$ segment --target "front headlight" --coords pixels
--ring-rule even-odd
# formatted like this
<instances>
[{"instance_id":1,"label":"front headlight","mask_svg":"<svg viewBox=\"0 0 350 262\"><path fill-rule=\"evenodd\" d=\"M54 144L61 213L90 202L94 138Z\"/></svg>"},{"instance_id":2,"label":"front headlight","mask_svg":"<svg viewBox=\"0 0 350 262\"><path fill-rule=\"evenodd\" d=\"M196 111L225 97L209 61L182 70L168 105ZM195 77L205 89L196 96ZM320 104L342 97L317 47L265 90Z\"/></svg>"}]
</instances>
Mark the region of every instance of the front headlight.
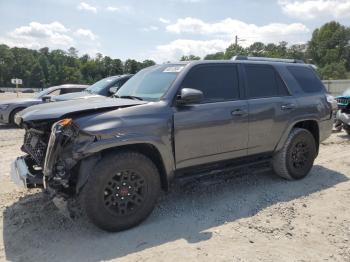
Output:
<instances>
[{"instance_id":1,"label":"front headlight","mask_svg":"<svg viewBox=\"0 0 350 262\"><path fill-rule=\"evenodd\" d=\"M52 128L53 132L59 132L65 136L70 137L74 137L78 132L78 127L73 121L73 119L69 118L65 118L55 123Z\"/></svg>"},{"instance_id":2,"label":"front headlight","mask_svg":"<svg viewBox=\"0 0 350 262\"><path fill-rule=\"evenodd\" d=\"M9 106L9 104L0 104L0 110L6 110Z\"/></svg>"}]
</instances>

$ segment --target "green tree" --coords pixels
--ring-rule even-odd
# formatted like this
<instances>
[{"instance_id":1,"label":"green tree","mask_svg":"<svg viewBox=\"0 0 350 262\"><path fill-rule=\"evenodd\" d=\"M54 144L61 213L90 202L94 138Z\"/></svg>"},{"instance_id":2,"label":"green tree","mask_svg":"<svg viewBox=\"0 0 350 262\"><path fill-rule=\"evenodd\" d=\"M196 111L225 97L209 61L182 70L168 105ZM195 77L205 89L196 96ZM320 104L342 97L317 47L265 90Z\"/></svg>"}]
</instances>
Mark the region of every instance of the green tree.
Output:
<instances>
[{"instance_id":1,"label":"green tree","mask_svg":"<svg viewBox=\"0 0 350 262\"><path fill-rule=\"evenodd\" d=\"M204 58L204 60L221 60L225 59L225 53L223 52L216 52L218 53L210 54L206 55Z\"/></svg>"},{"instance_id":2,"label":"green tree","mask_svg":"<svg viewBox=\"0 0 350 262\"><path fill-rule=\"evenodd\" d=\"M45 82L45 77L42 68L38 62L36 62L33 66L30 72L30 74L28 86L31 87L38 87L40 88L44 86Z\"/></svg>"},{"instance_id":3,"label":"green tree","mask_svg":"<svg viewBox=\"0 0 350 262\"><path fill-rule=\"evenodd\" d=\"M265 44L261 42L256 42L254 43L247 48L247 50L249 54L249 55L254 56L264 56L265 52L266 52L265 48L266 48Z\"/></svg>"},{"instance_id":4,"label":"green tree","mask_svg":"<svg viewBox=\"0 0 350 262\"><path fill-rule=\"evenodd\" d=\"M136 60L131 59L127 59L125 62L124 67L124 71L125 73L134 74L139 71L139 68L140 66Z\"/></svg>"},{"instance_id":5,"label":"green tree","mask_svg":"<svg viewBox=\"0 0 350 262\"><path fill-rule=\"evenodd\" d=\"M0 45L0 86L8 86L10 85L11 73L13 71L14 63L14 58L13 54L11 50L8 46L4 45Z\"/></svg>"},{"instance_id":6,"label":"green tree","mask_svg":"<svg viewBox=\"0 0 350 262\"><path fill-rule=\"evenodd\" d=\"M193 61L202 59L198 56L196 56L191 54L187 56L183 55L180 59L180 61Z\"/></svg>"},{"instance_id":7,"label":"green tree","mask_svg":"<svg viewBox=\"0 0 350 262\"><path fill-rule=\"evenodd\" d=\"M319 72L322 79L330 80L339 79L344 79L347 77L346 66L345 68L345 63L341 62L333 62L335 63L330 63L321 68L318 69Z\"/></svg>"},{"instance_id":8,"label":"green tree","mask_svg":"<svg viewBox=\"0 0 350 262\"><path fill-rule=\"evenodd\" d=\"M156 64L153 60L144 60L142 63L141 68L139 69L141 69L152 66Z\"/></svg>"},{"instance_id":9,"label":"green tree","mask_svg":"<svg viewBox=\"0 0 350 262\"><path fill-rule=\"evenodd\" d=\"M325 24L318 29L313 32L312 37L308 44L307 53L312 62L321 68L323 68L327 65L334 64L328 68L336 68L340 67L339 65L335 67L335 64L340 62L345 64L347 70L350 70L350 29L334 21Z\"/></svg>"},{"instance_id":10,"label":"green tree","mask_svg":"<svg viewBox=\"0 0 350 262\"><path fill-rule=\"evenodd\" d=\"M75 58L78 58L78 50L76 48L72 47L70 47L67 52L68 56Z\"/></svg>"},{"instance_id":11,"label":"green tree","mask_svg":"<svg viewBox=\"0 0 350 262\"><path fill-rule=\"evenodd\" d=\"M225 54L225 59L231 59L235 56L240 55L248 55L248 51L244 48L241 46L237 44L232 44L226 49Z\"/></svg>"}]
</instances>

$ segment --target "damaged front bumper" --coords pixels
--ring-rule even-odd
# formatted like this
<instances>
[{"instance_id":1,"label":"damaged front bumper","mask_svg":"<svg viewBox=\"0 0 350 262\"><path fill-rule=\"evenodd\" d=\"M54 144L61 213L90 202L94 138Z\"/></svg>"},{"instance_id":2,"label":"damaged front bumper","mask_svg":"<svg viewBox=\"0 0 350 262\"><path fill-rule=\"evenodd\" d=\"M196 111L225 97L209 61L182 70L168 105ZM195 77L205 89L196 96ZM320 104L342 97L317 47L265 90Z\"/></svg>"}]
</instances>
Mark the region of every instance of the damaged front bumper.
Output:
<instances>
[{"instance_id":1,"label":"damaged front bumper","mask_svg":"<svg viewBox=\"0 0 350 262\"><path fill-rule=\"evenodd\" d=\"M347 125L350 125L350 114L342 112L341 110L338 110L336 117L337 120Z\"/></svg>"},{"instance_id":2,"label":"damaged front bumper","mask_svg":"<svg viewBox=\"0 0 350 262\"><path fill-rule=\"evenodd\" d=\"M44 180L42 174L39 170L35 171L30 171L29 165L28 165L27 161L29 161L28 156L21 156L23 157L19 157L14 161L13 162L11 166L11 180L16 184L21 187L28 188L43 188L44 186Z\"/></svg>"}]
</instances>

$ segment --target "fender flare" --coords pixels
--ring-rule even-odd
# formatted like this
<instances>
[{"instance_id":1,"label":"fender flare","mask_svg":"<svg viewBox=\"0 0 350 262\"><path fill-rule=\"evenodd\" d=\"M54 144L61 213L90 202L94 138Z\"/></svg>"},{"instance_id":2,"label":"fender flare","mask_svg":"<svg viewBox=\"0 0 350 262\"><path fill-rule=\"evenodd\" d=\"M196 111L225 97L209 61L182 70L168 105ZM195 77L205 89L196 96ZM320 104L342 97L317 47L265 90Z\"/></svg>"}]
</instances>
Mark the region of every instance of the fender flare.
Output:
<instances>
[{"instance_id":1,"label":"fender flare","mask_svg":"<svg viewBox=\"0 0 350 262\"><path fill-rule=\"evenodd\" d=\"M86 157L82 158L80 162L77 185L76 186L76 193L79 193L81 189L85 184L89 178L90 174L97 162L101 160L102 156L100 153L106 150L117 149L120 147L131 146L136 146L141 144L145 145L146 144L153 146L159 153L164 168L167 184L168 185L174 176L175 164L175 160L171 150L171 148L169 153L169 147L160 141L160 139L156 139L153 136L152 139L144 137L139 137L137 140L134 136L132 140L120 140L115 138L111 139L102 140L92 143L85 148L86 151L84 153Z\"/></svg>"},{"instance_id":2,"label":"fender flare","mask_svg":"<svg viewBox=\"0 0 350 262\"><path fill-rule=\"evenodd\" d=\"M288 138L289 135L291 131L297 123L305 121L315 121L319 127L319 119L318 119L315 117L308 117L306 118L294 119L288 123L287 127L284 131L277 144L274 150L274 152L278 152L281 149Z\"/></svg>"}]
</instances>

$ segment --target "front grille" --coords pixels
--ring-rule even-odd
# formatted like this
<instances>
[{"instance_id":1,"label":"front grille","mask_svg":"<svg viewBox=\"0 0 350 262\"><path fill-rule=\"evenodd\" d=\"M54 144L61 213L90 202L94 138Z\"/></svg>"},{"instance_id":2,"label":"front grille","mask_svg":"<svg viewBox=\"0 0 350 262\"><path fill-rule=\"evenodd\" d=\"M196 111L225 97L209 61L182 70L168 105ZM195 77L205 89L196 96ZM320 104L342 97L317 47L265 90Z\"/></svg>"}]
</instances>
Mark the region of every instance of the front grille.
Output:
<instances>
[{"instance_id":1,"label":"front grille","mask_svg":"<svg viewBox=\"0 0 350 262\"><path fill-rule=\"evenodd\" d=\"M341 104L346 105L350 102L350 98L336 98L338 104Z\"/></svg>"},{"instance_id":2,"label":"front grille","mask_svg":"<svg viewBox=\"0 0 350 262\"><path fill-rule=\"evenodd\" d=\"M45 158L47 146L47 144L44 140L44 136L38 132L34 131L28 130L25 135L24 140L23 148L25 152L29 154L36 163L40 166L42 166Z\"/></svg>"}]
</instances>

